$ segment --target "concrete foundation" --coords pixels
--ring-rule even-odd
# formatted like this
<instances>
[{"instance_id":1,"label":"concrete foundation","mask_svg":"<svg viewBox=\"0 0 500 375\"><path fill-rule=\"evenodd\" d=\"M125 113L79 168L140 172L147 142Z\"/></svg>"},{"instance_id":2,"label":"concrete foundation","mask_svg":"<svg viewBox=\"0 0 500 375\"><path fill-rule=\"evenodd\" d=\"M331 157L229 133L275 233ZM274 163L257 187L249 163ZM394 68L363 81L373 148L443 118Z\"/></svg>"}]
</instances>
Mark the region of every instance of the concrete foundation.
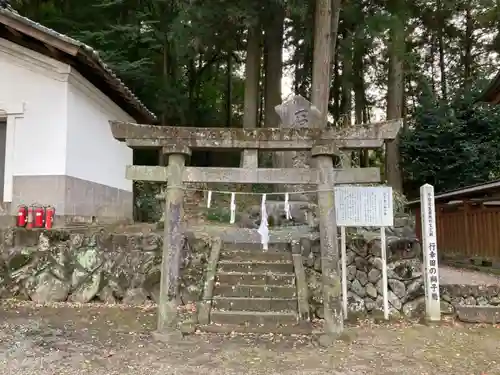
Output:
<instances>
[{"instance_id":1,"label":"concrete foundation","mask_svg":"<svg viewBox=\"0 0 500 375\"><path fill-rule=\"evenodd\" d=\"M69 176L59 175L47 175L45 176L13 176L13 199L10 208L11 215L15 215L19 205L23 204L27 205L36 204L53 206L56 210L56 226L67 224L95 222L100 223L112 223L133 221L133 193L128 191Z\"/></svg>"}]
</instances>

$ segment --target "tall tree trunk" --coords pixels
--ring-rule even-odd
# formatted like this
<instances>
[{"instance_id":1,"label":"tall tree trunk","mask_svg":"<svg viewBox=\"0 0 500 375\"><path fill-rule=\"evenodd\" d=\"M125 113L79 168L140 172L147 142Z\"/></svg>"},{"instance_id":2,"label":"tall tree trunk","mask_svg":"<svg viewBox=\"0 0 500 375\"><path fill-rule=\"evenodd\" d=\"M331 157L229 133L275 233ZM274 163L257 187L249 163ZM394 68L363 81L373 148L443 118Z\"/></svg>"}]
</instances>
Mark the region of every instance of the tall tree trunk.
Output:
<instances>
[{"instance_id":1,"label":"tall tree trunk","mask_svg":"<svg viewBox=\"0 0 500 375\"><path fill-rule=\"evenodd\" d=\"M331 65L332 31L331 23L332 19L331 10L332 12L332 4L331 0L316 0L314 45L313 60L312 86L311 93L311 101L321 113L321 120L319 124L314 125L321 128L327 127L328 107Z\"/></svg>"},{"instance_id":2,"label":"tall tree trunk","mask_svg":"<svg viewBox=\"0 0 500 375\"><path fill-rule=\"evenodd\" d=\"M227 55L227 59L226 64L227 62L226 89L226 127L231 127L232 117L232 54L228 51Z\"/></svg>"},{"instance_id":3,"label":"tall tree trunk","mask_svg":"<svg viewBox=\"0 0 500 375\"><path fill-rule=\"evenodd\" d=\"M162 67L162 74L164 89L166 89L168 85L169 81L169 55L168 57L169 46L167 38L165 38L163 46ZM161 125L166 125L167 121L167 108L164 107L162 111L161 118Z\"/></svg>"},{"instance_id":4,"label":"tall tree trunk","mask_svg":"<svg viewBox=\"0 0 500 375\"><path fill-rule=\"evenodd\" d=\"M245 68L245 82L244 105L243 128L256 128L257 126L259 99L260 68L261 58L261 37L260 26L254 26L248 30L248 35Z\"/></svg>"},{"instance_id":5,"label":"tall tree trunk","mask_svg":"<svg viewBox=\"0 0 500 375\"><path fill-rule=\"evenodd\" d=\"M465 90L469 90L471 85L473 59L472 56L472 50L474 42L473 37L474 27L471 9L471 5L470 0L467 3L465 11L466 27L464 38L464 54L463 58L464 68L464 86Z\"/></svg>"},{"instance_id":6,"label":"tall tree trunk","mask_svg":"<svg viewBox=\"0 0 500 375\"><path fill-rule=\"evenodd\" d=\"M284 15L284 9L276 5L276 13L273 13L273 19L267 25L265 32L265 96L264 100L265 104L265 127L279 127L280 119L275 110L275 106L281 104L281 93L282 71L283 59L282 55L283 39Z\"/></svg>"},{"instance_id":7,"label":"tall tree trunk","mask_svg":"<svg viewBox=\"0 0 500 375\"><path fill-rule=\"evenodd\" d=\"M258 123L258 127L263 127L264 121L264 110L265 112L264 103L264 93L263 95L265 88L265 69L260 69L259 78L259 108ZM264 64L264 60L263 56L261 56L260 63L261 66L265 65ZM262 53L262 48L261 51Z\"/></svg>"},{"instance_id":8,"label":"tall tree trunk","mask_svg":"<svg viewBox=\"0 0 500 375\"><path fill-rule=\"evenodd\" d=\"M337 229L335 221L335 200L332 192L322 191L317 194L319 208L321 253L321 258L325 327L326 334L330 337L340 334L343 330L343 316L341 298L339 259L339 252L337 240ZM315 127L322 128L326 127L327 123L331 67L332 27L331 22L332 0L316 0L314 51L311 99L313 105L317 107L321 114L322 119ZM328 176L333 166L331 157L319 156L314 164L321 172L322 176ZM333 181L324 181L325 185L320 185L320 189L333 188Z\"/></svg>"},{"instance_id":9,"label":"tall tree trunk","mask_svg":"<svg viewBox=\"0 0 500 375\"><path fill-rule=\"evenodd\" d=\"M428 58L428 62L430 67L431 73L431 87L433 96L435 97L437 96L436 85L436 69L435 65L436 45L436 38L434 34L432 33L429 38L430 40L431 47L430 48L430 53Z\"/></svg>"},{"instance_id":10,"label":"tall tree trunk","mask_svg":"<svg viewBox=\"0 0 500 375\"><path fill-rule=\"evenodd\" d=\"M293 46L294 51L293 55L294 71L293 92L295 93L299 92L302 79L302 72L301 59L299 58L301 51L301 46L298 44L299 40L295 38L293 38L291 43Z\"/></svg>"},{"instance_id":11,"label":"tall tree trunk","mask_svg":"<svg viewBox=\"0 0 500 375\"><path fill-rule=\"evenodd\" d=\"M402 103L404 86L403 63L403 56L405 49L405 25L401 15L402 6L404 6L402 0L398 0L397 8L392 10L392 15L389 44L389 60L388 81L387 104L387 119L398 119L402 117ZM386 176L388 183L396 191L403 192L402 172L400 168L400 156L399 149L400 139L398 136L395 140L387 142L386 147Z\"/></svg>"},{"instance_id":12,"label":"tall tree trunk","mask_svg":"<svg viewBox=\"0 0 500 375\"><path fill-rule=\"evenodd\" d=\"M339 62L338 55L338 48L333 57L335 60L333 64L333 84L331 88L330 87L332 102L333 100L332 107L332 112L331 114L333 118L334 124L337 124L341 116L341 94L340 90L341 84L341 79Z\"/></svg>"},{"instance_id":13,"label":"tall tree trunk","mask_svg":"<svg viewBox=\"0 0 500 375\"><path fill-rule=\"evenodd\" d=\"M369 107L365 105L363 112L363 123L370 123L371 121L371 112ZM365 103L366 105L366 95L365 97Z\"/></svg>"},{"instance_id":14,"label":"tall tree trunk","mask_svg":"<svg viewBox=\"0 0 500 375\"><path fill-rule=\"evenodd\" d=\"M342 111L341 109L342 116L342 124L344 127L352 125L352 101L353 79L353 39L351 30L345 30L342 46Z\"/></svg>"},{"instance_id":15,"label":"tall tree trunk","mask_svg":"<svg viewBox=\"0 0 500 375\"><path fill-rule=\"evenodd\" d=\"M414 87L413 89L412 81L411 77L407 76L409 77L405 77L405 83L406 87L404 91L405 91L406 95L405 100L405 112L403 112L403 114L410 113L414 112L416 107L416 98L417 96Z\"/></svg>"},{"instance_id":16,"label":"tall tree trunk","mask_svg":"<svg viewBox=\"0 0 500 375\"><path fill-rule=\"evenodd\" d=\"M443 9L441 0L437 0L437 9L439 17L439 24L437 34L438 41L439 59L440 76L441 86L441 94L442 100L446 102L448 101L447 84L447 78L445 62L444 32L445 22L446 22Z\"/></svg>"},{"instance_id":17,"label":"tall tree trunk","mask_svg":"<svg viewBox=\"0 0 500 375\"><path fill-rule=\"evenodd\" d=\"M305 40L302 44L297 44L301 40L297 39L297 43L295 46L294 57L296 61L296 68L294 80L295 89L295 93L306 97L306 81L308 65L307 56L307 45Z\"/></svg>"},{"instance_id":18,"label":"tall tree trunk","mask_svg":"<svg viewBox=\"0 0 500 375\"><path fill-rule=\"evenodd\" d=\"M298 38L298 39L303 41L296 50L295 58L299 59L300 70L298 86L296 93L306 97L310 96L310 78L312 73L313 51L313 32L308 28L304 28L302 24L301 24L296 26L299 31L302 39ZM314 11L313 7L309 7L307 17L314 18Z\"/></svg>"},{"instance_id":19,"label":"tall tree trunk","mask_svg":"<svg viewBox=\"0 0 500 375\"><path fill-rule=\"evenodd\" d=\"M281 86L282 80L283 57L282 55L285 12L283 7L279 4L274 4L272 8L272 18L266 23L265 32L265 40L264 44L265 52L265 94L264 103L265 107L264 122L264 127L280 127L280 119L275 109L277 105L281 104L282 98ZM271 158L272 165L276 167L284 167L288 162L284 153L275 153L268 153L264 158ZM276 190L280 187L276 185Z\"/></svg>"},{"instance_id":20,"label":"tall tree trunk","mask_svg":"<svg viewBox=\"0 0 500 375\"><path fill-rule=\"evenodd\" d=\"M352 125L352 96L353 82L352 84L353 76L353 43L352 28L349 23L344 31L344 36L342 44L342 108L341 112L342 120L342 126L347 127ZM348 151L340 153L341 168L350 168L352 165L352 153Z\"/></svg>"},{"instance_id":21,"label":"tall tree trunk","mask_svg":"<svg viewBox=\"0 0 500 375\"><path fill-rule=\"evenodd\" d=\"M196 123L196 105L197 107L196 98L197 76L197 71L194 59L190 59L187 65L188 73L188 108L187 119L188 123Z\"/></svg>"},{"instance_id":22,"label":"tall tree trunk","mask_svg":"<svg viewBox=\"0 0 500 375\"><path fill-rule=\"evenodd\" d=\"M332 0L331 21L331 52L330 50L331 56L330 58L331 62L331 71L333 71L337 57L337 53L338 31L339 24L341 5L341 0Z\"/></svg>"},{"instance_id":23,"label":"tall tree trunk","mask_svg":"<svg viewBox=\"0 0 500 375\"><path fill-rule=\"evenodd\" d=\"M364 53L364 49L362 37L357 31L355 40L353 62L353 86L355 101L355 120L356 124L361 124L363 121L363 112L365 105L365 97L364 66L363 58Z\"/></svg>"},{"instance_id":24,"label":"tall tree trunk","mask_svg":"<svg viewBox=\"0 0 500 375\"><path fill-rule=\"evenodd\" d=\"M365 84L364 77L364 62L363 60L365 51L363 35L362 34L362 28L358 26L356 29L354 46L353 67L353 82L355 114L355 123L360 124L364 122L364 112L366 104ZM360 167L369 167L369 150L360 150L359 155Z\"/></svg>"},{"instance_id":25,"label":"tall tree trunk","mask_svg":"<svg viewBox=\"0 0 500 375\"><path fill-rule=\"evenodd\" d=\"M250 129L257 127L259 102L260 69L261 57L261 34L260 25L259 25L249 28L247 39L247 51L245 67L246 74L245 81L244 104L243 127ZM242 163L244 167L257 167L257 150L245 150L243 153Z\"/></svg>"}]
</instances>

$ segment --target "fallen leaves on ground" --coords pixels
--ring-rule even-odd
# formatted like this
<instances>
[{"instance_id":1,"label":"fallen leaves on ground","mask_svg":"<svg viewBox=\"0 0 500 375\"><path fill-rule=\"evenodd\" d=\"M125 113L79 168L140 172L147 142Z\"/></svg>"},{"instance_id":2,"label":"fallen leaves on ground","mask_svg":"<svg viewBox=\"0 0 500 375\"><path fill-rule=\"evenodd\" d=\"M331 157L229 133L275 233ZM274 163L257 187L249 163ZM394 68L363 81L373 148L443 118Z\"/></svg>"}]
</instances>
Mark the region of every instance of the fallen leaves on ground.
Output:
<instances>
[{"instance_id":1,"label":"fallen leaves on ground","mask_svg":"<svg viewBox=\"0 0 500 375\"><path fill-rule=\"evenodd\" d=\"M346 334L350 340L337 340L328 348L320 347L310 336L298 335L287 336L274 334L260 335L246 335L240 334L218 335L199 332L178 342L164 343L153 341L150 332L156 327L156 310L154 306L138 307L97 304L88 305L61 303L46 305L36 305L30 302L9 300L0 306L0 367L5 373L46 375L53 374L183 374L257 374L261 375L282 374L321 374L348 375L371 374L438 375L500 374L500 366L497 359L500 348L500 331L498 326L480 325L467 325L447 318L439 324L428 325L413 321L401 320L388 323L365 319L346 325ZM321 330L323 321L315 321L311 323Z\"/></svg>"}]
</instances>

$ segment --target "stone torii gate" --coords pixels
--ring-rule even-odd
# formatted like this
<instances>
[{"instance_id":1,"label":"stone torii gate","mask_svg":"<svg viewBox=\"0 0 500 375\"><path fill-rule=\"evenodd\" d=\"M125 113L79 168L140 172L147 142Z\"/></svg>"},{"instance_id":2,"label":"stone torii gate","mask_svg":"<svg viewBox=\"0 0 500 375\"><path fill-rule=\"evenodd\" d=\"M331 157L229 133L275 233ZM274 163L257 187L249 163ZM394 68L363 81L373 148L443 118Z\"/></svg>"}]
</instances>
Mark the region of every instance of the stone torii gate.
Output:
<instances>
[{"instance_id":1,"label":"stone torii gate","mask_svg":"<svg viewBox=\"0 0 500 375\"><path fill-rule=\"evenodd\" d=\"M318 192L324 309L326 333L334 335L343 332L343 316L341 302L341 291L335 210L334 185L341 184L380 183L380 168L360 168L334 169L333 156L344 150L375 149L382 147L385 141L395 139L403 121L397 120L365 125L358 125L341 129L319 129L308 125L318 120L319 112L301 97L295 97L291 102L283 104L278 110L282 119L288 124L288 128L261 128L257 129L177 127L144 125L114 121L109 121L114 138L135 149L146 148L159 149L162 154L168 157L168 166L126 166L126 178L133 180L167 182L165 197L165 220L162 269L158 310L158 334L167 335L178 332L177 305L179 272L184 229L183 224L183 205L184 183L224 183L259 184L316 185ZM315 163L315 168L257 168L257 154L259 150L272 151L310 151ZM241 150L243 155L243 168L193 167L186 166L186 160L193 150Z\"/></svg>"}]
</instances>

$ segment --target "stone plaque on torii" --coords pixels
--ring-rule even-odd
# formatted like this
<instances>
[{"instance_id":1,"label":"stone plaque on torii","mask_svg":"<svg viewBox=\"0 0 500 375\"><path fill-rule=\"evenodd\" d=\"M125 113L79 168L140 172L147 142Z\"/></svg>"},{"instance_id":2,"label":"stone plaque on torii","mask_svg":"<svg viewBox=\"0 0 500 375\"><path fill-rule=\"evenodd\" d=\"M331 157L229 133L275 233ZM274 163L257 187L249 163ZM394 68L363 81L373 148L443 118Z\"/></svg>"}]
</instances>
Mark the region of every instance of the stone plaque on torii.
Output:
<instances>
[{"instance_id":1,"label":"stone plaque on torii","mask_svg":"<svg viewBox=\"0 0 500 375\"><path fill-rule=\"evenodd\" d=\"M283 128L323 128L322 124L318 123L321 121L321 113L313 104L300 95L295 95L294 97L275 107L275 109L281 120ZM307 155L305 151L300 153L289 153L289 158L282 156L280 157L284 160L283 165L290 168L296 166L305 167L309 167L308 159L310 159L310 155ZM343 152L339 149L336 155L340 157L344 156Z\"/></svg>"},{"instance_id":2,"label":"stone plaque on torii","mask_svg":"<svg viewBox=\"0 0 500 375\"><path fill-rule=\"evenodd\" d=\"M293 129L300 128L312 128L319 127L318 123L321 119L321 114L318 109L314 106L306 99L300 95L296 95L292 98L274 108L281 120L283 128L289 128ZM309 168L310 153L307 151L290 151L288 152L282 152L277 155L277 159L280 160L279 165L288 168ZM311 186L299 185L290 186L286 185L280 189L289 192L314 190ZM301 201L307 201L308 197L304 194L294 194L291 199Z\"/></svg>"},{"instance_id":3,"label":"stone plaque on torii","mask_svg":"<svg viewBox=\"0 0 500 375\"><path fill-rule=\"evenodd\" d=\"M316 126L321 117L321 114L318 109L314 106L306 99L300 95L295 95L293 98L275 107L277 113L282 121L283 127L288 128L304 128Z\"/></svg>"},{"instance_id":4,"label":"stone plaque on torii","mask_svg":"<svg viewBox=\"0 0 500 375\"><path fill-rule=\"evenodd\" d=\"M130 148L155 148L168 157L168 166L126 166L127 179L147 181L168 182L165 197L165 229L160 297L158 308L158 329L162 334L178 330L177 306L179 289L178 280L183 237L183 184L187 182L204 183L228 183L306 185L316 185L318 192L323 287L326 329L327 333L339 333L343 326L340 274L338 268L337 229L335 223L334 184L380 183L380 170L376 168L333 169L333 156L338 154L339 149L375 149L381 147L385 140L395 139L402 124L399 120L335 130L302 127L318 119L318 113L304 98L296 97L292 103L284 103L280 109L288 124L299 126L294 128L262 128L258 129L177 127L142 125L114 121L110 122L112 133L115 139L126 143ZM236 168L186 167L185 162L193 149L292 151L310 151L315 161L315 168Z\"/></svg>"}]
</instances>

